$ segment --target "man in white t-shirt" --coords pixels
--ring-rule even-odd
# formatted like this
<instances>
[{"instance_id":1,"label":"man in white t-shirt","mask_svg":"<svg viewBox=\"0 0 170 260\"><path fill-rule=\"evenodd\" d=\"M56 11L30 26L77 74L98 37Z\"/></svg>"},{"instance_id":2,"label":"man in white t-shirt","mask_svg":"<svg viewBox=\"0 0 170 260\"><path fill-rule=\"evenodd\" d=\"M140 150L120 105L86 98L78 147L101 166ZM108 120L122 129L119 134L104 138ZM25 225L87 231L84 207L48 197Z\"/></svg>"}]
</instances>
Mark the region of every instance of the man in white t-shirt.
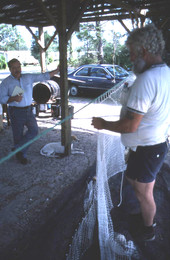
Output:
<instances>
[{"instance_id":1,"label":"man in white t-shirt","mask_svg":"<svg viewBox=\"0 0 170 260\"><path fill-rule=\"evenodd\" d=\"M130 148L130 153L127 165L126 176L127 179L132 186L138 199L144 224L142 229L142 233L137 234L145 241L150 241L155 239L154 228L154 217L156 213L156 207L153 195L153 190L157 173L158 173L162 165L168 149L166 141L168 134L168 130L170 122L170 70L168 66L162 62L162 54L165 44L161 32L152 24L150 24L145 27L136 29L130 33L126 43L129 49L131 61L133 62L133 71L137 76L133 85L129 88L127 98L124 114L118 121L111 122L100 118L92 118L92 125L98 129L104 129L120 133L122 141L125 146Z\"/></svg>"}]
</instances>

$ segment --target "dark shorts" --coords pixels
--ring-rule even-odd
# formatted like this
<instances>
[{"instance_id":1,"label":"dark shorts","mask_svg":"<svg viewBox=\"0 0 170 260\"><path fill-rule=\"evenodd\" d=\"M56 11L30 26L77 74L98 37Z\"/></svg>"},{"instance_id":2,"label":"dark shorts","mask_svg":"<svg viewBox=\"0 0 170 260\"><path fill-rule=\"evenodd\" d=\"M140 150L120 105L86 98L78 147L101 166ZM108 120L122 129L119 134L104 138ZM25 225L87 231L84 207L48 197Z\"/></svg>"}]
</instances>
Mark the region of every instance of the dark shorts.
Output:
<instances>
[{"instance_id":1,"label":"dark shorts","mask_svg":"<svg viewBox=\"0 0 170 260\"><path fill-rule=\"evenodd\" d=\"M167 142L159 144L150 146L138 146L136 152L130 150L130 152L127 165L126 174L127 177L133 180L137 180L138 182L147 183L151 182L155 180L156 176L160 169L163 163L168 150L167 143L165 143Z\"/></svg>"}]
</instances>

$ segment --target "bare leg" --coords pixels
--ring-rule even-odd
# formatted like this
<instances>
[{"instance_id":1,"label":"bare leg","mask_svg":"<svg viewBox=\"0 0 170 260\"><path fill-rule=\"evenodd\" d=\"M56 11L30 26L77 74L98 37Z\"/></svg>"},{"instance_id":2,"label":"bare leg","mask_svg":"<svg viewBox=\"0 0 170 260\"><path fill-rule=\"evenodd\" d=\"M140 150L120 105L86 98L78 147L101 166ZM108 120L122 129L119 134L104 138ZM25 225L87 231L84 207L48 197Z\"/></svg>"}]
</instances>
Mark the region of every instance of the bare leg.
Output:
<instances>
[{"instance_id":1,"label":"bare leg","mask_svg":"<svg viewBox=\"0 0 170 260\"><path fill-rule=\"evenodd\" d=\"M135 180L135 181L128 178L127 178L133 187L137 198L138 198L140 205L143 218L145 226L150 226L153 224L153 220L156 213L156 206L153 195L153 190L155 182L155 181L148 183L142 183Z\"/></svg>"}]
</instances>

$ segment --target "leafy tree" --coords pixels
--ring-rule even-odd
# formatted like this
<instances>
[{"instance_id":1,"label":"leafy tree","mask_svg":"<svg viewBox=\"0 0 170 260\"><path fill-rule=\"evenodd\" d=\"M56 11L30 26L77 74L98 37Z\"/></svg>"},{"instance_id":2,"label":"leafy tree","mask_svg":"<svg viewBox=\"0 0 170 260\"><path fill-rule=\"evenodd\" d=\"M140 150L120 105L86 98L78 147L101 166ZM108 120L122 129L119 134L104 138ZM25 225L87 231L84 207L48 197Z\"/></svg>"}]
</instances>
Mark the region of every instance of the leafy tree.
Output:
<instances>
[{"instance_id":1,"label":"leafy tree","mask_svg":"<svg viewBox=\"0 0 170 260\"><path fill-rule=\"evenodd\" d=\"M71 64L73 60L73 53L72 42L72 38L69 39L71 40L69 40L67 45L68 59L68 63L70 63Z\"/></svg>"},{"instance_id":2,"label":"leafy tree","mask_svg":"<svg viewBox=\"0 0 170 260\"><path fill-rule=\"evenodd\" d=\"M128 70L130 70L132 66L129 55L129 52L126 46L127 45L122 45L118 44L114 52L114 47L112 43L105 42L107 43L104 46L104 63L115 64L119 65L124 68Z\"/></svg>"},{"instance_id":3,"label":"leafy tree","mask_svg":"<svg viewBox=\"0 0 170 260\"><path fill-rule=\"evenodd\" d=\"M0 27L0 50L6 51L13 50L26 50L28 49L25 42L22 38L18 31L17 31L16 27L12 27L11 25L1 24Z\"/></svg>"},{"instance_id":4,"label":"leafy tree","mask_svg":"<svg viewBox=\"0 0 170 260\"><path fill-rule=\"evenodd\" d=\"M0 55L0 69L6 69L7 65L6 60L5 62L5 57L2 55Z\"/></svg>"},{"instance_id":5,"label":"leafy tree","mask_svg":"<svg viewBox=\"0 0 170 260\"><path fill-rule=\"evenodd\" d=\"M119 65L128 70L130 70L132 66L132 64L130 60L129 52L126 46L127 45L120 45L120 43L118 47L117 45L117 48L115 58L115 63Z\"/></svg>"},{"instance_id":6,"label":"leafy tree","mask_svg":"<svg viewBox=\"0 0 170 260\"><path fill-rule=\"evenodd\" d=\"M40 47L39 46L33 37L32 38L31 50L31 54L35 59L39 60L40 63ZM36 31L35 34L38 39L38 31Z\"/></svg>"},{"instance_id":7,"label":"leafy tree","mask_svg":"<svg viewBox=\"0 0 170 260\"><path fill-rule=\"evenodd\" d=\"M114 52L114 48L113 44L109 42L105 42L103 49L104 54L104 58L103 62L105 63L112 64L114 63L114 54L113 56Z\"/></svg>"},{"instance_id":8,"label":"leafy tree","mask_svg":"<svg viewBox=\"0 0 170 260\"><path fill-rule=\"evenodd\" d=\"M77 48L78 58L79 59L74 59L72 55L70 56L69 57L69 64L76 67L84 64L95 63L99 63L101 60L102 59L101 54L102 47L101 42L101 30L100 23L96 23L96 25L93 23L82 23L84 24L80 24L80 30L79 32L75 32L77 38L83 43L83 48L82 46ZM70 44L69 42L69 46L70 48ZM100 48L99 46L100 43Z\"/></svg>"},{"instance_id":9,"label":"leafy tree","mask_svg":"<svg viewBox=\"0 0 170 260\"><path fill-rule=\"evenodd\" d=\"M103 47L102 34L102 30L100 21L96 21L96 41L97 57L98 61L100 64L103 63Z\"/></svg>"},{"instance_id":10,"label":"leafy tree","mask_svg":"<svg viewBox=\"0 0 170 260\"><path fill-rule=\"evenodd\" d=\"M87 58L95 54L92 53L95 51L96 36L95 33L96 33L95 29L95 25L91 23L82 23L84 24L80 24L80 31L76 33L77 38L84 43L84 48L80 48L83 49L84 53L85 54L82 54L87 56Z\"/></svg>"},{"instance_id":11,"label":"leafy tree","mask_svg":"<svg viewBox=\"0 0 170 260\"><path fill-rule=\"evenodd\" d=\"M84 48L82 47L77 48L78 56L77 66L84 64L95 63L100 63L119 64L124 66L125 68L130 66L130 62L128 58L128 52L125 46L121 46L119 42L121 36L120 34L113 31L112 32L113 37L111 42L106 41L103 37L103 31L100 22L96 22L96 26L94 23L85 23L80 25L80 30L76 35L79 40L84 44ZM74 64L76 64L76 62L74 59Z\"/></svg>"}]
</instances>

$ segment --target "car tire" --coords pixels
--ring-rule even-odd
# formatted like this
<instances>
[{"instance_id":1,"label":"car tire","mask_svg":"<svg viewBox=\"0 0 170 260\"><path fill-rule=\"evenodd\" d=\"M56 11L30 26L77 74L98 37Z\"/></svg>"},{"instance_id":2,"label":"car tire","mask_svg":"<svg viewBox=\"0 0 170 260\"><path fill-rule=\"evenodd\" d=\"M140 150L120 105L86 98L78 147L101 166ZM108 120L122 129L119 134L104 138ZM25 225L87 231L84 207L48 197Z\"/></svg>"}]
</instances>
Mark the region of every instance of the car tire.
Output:
<instances>
[{"instance_id":1,"label":"car tire","mask_svg":"<svg viewBox=\"0 0 170 260\"><path fill-rule=\"evenodd\" d=\"M73 84L70 88L70 91L69 92L71 96L77 96L78 94L78 87L74 85Z\"/></svg>"}]
</instances>

